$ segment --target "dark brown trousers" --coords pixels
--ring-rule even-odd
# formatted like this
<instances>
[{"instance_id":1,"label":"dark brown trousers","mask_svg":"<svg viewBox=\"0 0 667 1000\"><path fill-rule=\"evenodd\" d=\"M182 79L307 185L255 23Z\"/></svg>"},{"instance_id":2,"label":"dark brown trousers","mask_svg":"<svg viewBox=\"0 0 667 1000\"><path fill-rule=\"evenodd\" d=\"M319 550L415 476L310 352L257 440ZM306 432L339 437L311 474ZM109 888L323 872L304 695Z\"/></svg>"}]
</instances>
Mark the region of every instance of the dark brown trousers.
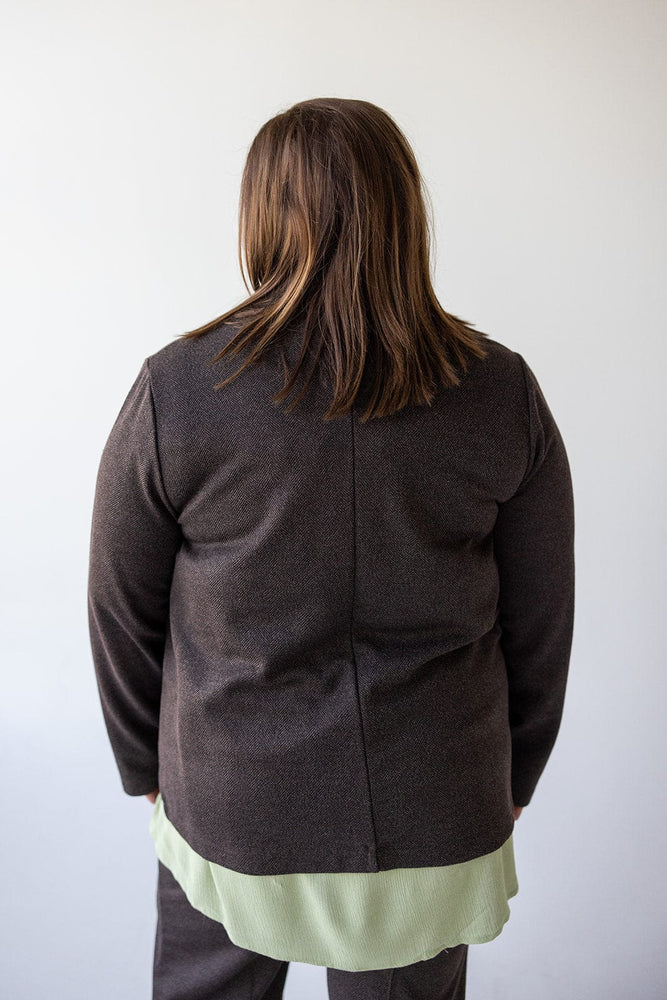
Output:
<instances>
[{"instance_id":1,"label":"dark brown trousers","mask_svg":"<svg viewBox=\"0 0 667 1000\"><path fill-rule=\"evenodd\" d=\"M168 868L158 860L157 919L153 972L153 1000L281 1000L289 963L244 949L231 942L222 923L214 920L192 907L180 886ZM468 944L460 944L444 950L431 959L402 967L354 972L327 968L328 1000L465 1000Z\"/></svg>"}]
</instances>

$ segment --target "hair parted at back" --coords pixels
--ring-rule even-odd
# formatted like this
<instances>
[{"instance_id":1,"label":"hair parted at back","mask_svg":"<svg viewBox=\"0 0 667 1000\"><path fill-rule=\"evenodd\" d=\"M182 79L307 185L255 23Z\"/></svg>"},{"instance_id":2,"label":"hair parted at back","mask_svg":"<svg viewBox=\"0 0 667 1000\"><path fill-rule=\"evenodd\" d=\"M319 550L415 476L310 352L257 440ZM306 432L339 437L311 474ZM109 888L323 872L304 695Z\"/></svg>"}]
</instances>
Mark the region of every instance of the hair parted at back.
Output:
<instances>
[{"instance_id":1,"label":"hair parted at back","mask_svg":"<svg viewBox=\"0 0 667 1000\"><path fill-rule=\"evenodd\" d=\"M333 386L333 398L324 420L348 413L360 386L366 363L372 362L374 379L364 419L391 415L409 404L431 405L438 385L459 386L458 368L466 371L470 356L487 357L483 342L486 334L443 309L435 296L430 275L430 229L424 202L428 195L410 144L389 114L368 101L338 98L319 98L298 102L264 123L251 143L242 175L239 220L239 260L248 297L239 305L201 327L179 336L192 339L232 321L243 324L210 363L248 347L250 353L239 369L214 388L225 386L279 339L280 331L297 320L302 323L303 341L297 366L289 373L283 357L285 384L273 401L281 401L291 394L309 353L313 361L305 384L288 410L293 409L306 392L316 366L323 363ZM244 254L250 285L243 270Z\"/></svg>"}]
</instances>

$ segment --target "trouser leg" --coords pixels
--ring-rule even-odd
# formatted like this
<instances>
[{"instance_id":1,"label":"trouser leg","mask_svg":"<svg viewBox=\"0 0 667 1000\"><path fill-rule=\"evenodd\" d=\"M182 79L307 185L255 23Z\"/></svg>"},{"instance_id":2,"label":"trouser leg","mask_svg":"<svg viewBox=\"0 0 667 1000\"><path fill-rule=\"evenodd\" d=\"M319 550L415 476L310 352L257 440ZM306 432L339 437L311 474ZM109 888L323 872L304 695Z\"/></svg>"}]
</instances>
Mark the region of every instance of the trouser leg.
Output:
<instances>
[{"instance_id":1,"label":"trouser leg","mask_svg":"<svg viewBox=\"0 0 667 1000\"><path fill-rule=\"evenodd\" d=\"M157 916L153 969L153 1000L281 1000L289 964L242 948L231 942L222 923L210 918L193 907L170 870L158 859Z\"/></svg>"},{"instance_id":2,"label":"trouser leg","mask_svg":"<svg viewBox=\"0 0 667 1000\"><path fill-rule=\"evenodd\" d=\"M326 971L329 1000L465 1000L468 944L460 944L442 951L433 958L403 967L355 972L330 968Z\"/></svg>"}]
</instances>

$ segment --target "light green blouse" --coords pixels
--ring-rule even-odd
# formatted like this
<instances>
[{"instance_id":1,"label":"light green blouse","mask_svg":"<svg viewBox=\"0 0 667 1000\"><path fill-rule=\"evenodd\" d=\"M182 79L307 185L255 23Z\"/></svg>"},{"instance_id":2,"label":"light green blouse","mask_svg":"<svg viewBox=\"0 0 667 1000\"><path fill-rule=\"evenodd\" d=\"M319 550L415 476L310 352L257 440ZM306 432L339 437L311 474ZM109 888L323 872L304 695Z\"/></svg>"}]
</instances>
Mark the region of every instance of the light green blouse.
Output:
<instances>
[{"instance_id":1,"label":"light green blouse","mask_svg":"<svg viewBox=\"0 0 667 1000\"><path fill-rule=\"evenodd\" d=\"M353 971L398 967L431 958L444 949L461 943L482 944L498 936L510 915L508 900L518 893L512 835L498 850L466 862L438 867L400 868L370 873L319 873L260 875L240 873L212 862L197 854L167 818L161 796L158 792L149 826L158 858L170 869L193 907L223 924L231 941L239 946L278 959Z\"/></svg>"}]
</instances>

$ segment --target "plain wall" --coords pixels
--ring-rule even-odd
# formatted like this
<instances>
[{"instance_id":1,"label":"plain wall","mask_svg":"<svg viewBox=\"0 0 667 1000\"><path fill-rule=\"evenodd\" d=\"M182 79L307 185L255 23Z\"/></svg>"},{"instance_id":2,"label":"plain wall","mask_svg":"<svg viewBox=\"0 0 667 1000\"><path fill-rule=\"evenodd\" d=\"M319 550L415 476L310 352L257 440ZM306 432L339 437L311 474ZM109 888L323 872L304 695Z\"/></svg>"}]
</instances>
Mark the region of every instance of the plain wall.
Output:
<instances>
[{"instance_id":1,"label":"plain wall","mask_svg":"<svg viewBox=\"0 0 667 1000\"><path fill-rule=\"evenodd\" d=\"M143 359L178 335L219 315L246 296L237 259L238 192L247 147L264 120L298 100L321 95L373 100L393 115L412 143L432 197L435 220L434 283L443 306L524 355L538 377L567 444L575 487L577 603L569 686L559 739L534 797L514 828L519 889L501 936L469 953L468 1000L658 1000L667 990L665 950L665 549L665 43L667 4L644 0L471 2L146 2L5 2L1 4L2 159L0 181L3 491L1 790L3 807L1 994L16 1000L102 1000L150 996L157 863L148 829L152 806L123 792L104 729L88 643L85 587L94 480L104 441ZM291 965L285 1000L325 998L324 968Z\"/></svg>"}]
</instances>

